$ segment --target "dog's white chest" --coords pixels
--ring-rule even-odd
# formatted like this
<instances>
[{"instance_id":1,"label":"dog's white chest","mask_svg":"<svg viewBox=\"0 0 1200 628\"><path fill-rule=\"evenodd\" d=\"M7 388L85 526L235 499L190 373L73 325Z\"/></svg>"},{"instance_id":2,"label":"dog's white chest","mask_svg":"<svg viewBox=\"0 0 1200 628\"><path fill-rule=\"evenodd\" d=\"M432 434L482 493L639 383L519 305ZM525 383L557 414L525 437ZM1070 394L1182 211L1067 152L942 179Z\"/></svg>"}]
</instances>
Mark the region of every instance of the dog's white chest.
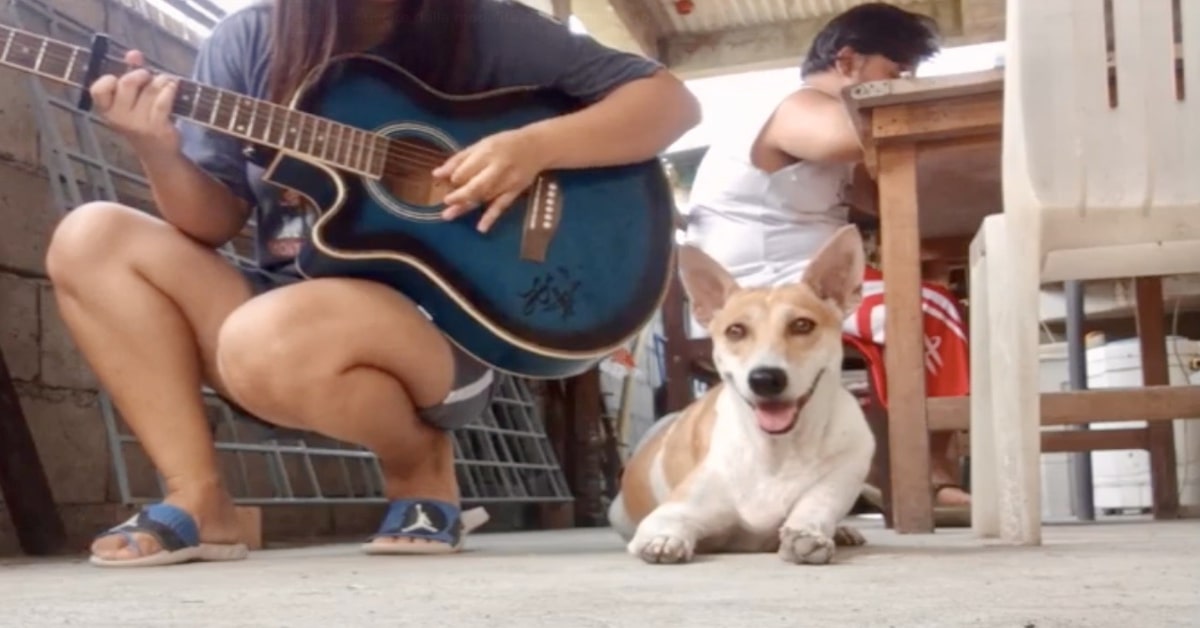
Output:
<instances>
[{"instance_id":1,"label":"dog's white chest","mask_svg":"<svg viewBox=\"0 0 1200 628\"><path fill-rule=\"evenodd\" d=\"M775 534L786 517L800 497L813 485L815 478L811 468L807 469L797 465L788 465L767 476L762 469L747 473L737 485L739 489L735 497L738 515L747 529L757 532Z\"/></svg>"}]
</instances>

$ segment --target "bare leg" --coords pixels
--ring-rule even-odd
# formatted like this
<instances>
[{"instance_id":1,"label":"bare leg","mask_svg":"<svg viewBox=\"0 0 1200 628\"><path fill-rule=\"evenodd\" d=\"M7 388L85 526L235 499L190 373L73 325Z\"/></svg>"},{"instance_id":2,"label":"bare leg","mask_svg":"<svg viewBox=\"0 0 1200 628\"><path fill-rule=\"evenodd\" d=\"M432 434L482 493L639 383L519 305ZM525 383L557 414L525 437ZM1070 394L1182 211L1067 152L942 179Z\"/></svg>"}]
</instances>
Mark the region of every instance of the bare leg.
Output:
<instances>
[{"instance_id":1,"label":"bare leg","mask_svg":"<svg viewBox=\"0 0 1200 628\"><path fill-rule=\"evenodd\" d=\"M934 496L936 506L968 506L972 503L970 495L957 486L961 481L961 471L956 443L958 435L954 432L932 432L930 436L930 441L932 480L935 487L940 487Z\"/></svg>"},{"instance_id":2,"label":"bare leg","mask_svg":"<svg viewBox=\"0 0 1200 628\"><path fill-rule=\"evenodd\" d=\"M236 310L220 331L218 365L233 397L250 411L273 422L364 445L381 459L388 498L427 498L458 504L459 494L453 463L452 441L447 433L423 423L415 409L435 405L444 399L452 387L453 360L447 340L409 301L389 288L369 282L345 279L315 279L266 293ZM376 543L426 543L422 540L380 540Z\"/></svg>"},{"instance_id":3,"label":"bare leg","mask_svg":"<svg viewBox=\"0 0 1200 628\"><path fill-rule=\"evenodd\" d=\"M238 541L237 522L229 496L223 488L200 394L201 381L205 378L219 389L213 370L217 332L226 315L251 296L242 276L210 249L197 244L166 223L135 210L106 202L82 206L69 214L56 229L48 251L47 266L63 319L82 353L167 482L166 502L187 510L197 521L202 541L216 543ZM145 535L135 536L140 552L117 534L96 540L91 551L107 559L133 558L159 551L157 540Z\"/></svg>"}]
</instances>

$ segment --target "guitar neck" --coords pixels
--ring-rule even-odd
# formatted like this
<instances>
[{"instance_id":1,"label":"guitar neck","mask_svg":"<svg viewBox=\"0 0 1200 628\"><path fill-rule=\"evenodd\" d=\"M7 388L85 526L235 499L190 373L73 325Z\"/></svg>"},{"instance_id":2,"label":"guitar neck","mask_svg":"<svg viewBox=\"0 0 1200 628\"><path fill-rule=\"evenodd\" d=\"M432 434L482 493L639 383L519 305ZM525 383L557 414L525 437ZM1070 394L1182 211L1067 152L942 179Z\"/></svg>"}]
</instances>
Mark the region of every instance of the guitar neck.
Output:
<instances>
[{"instance_id":1,"label":"guitar neck","mask_svg":"<svg viewBox=\"0 0 1200 628\"><path fill-rule=\"evenodd\" d=\"M390 143L386 137L262 100L180 78L172 114L227 135L324 163L339 169L374 178L381 177L386 163ZM91 55L89 50L0 24L0 64L67 85L84 89ZM100 61L100 75L111 74L119 76L130 69L122 60L106 57Z\"/></svg>"}]
</instances>

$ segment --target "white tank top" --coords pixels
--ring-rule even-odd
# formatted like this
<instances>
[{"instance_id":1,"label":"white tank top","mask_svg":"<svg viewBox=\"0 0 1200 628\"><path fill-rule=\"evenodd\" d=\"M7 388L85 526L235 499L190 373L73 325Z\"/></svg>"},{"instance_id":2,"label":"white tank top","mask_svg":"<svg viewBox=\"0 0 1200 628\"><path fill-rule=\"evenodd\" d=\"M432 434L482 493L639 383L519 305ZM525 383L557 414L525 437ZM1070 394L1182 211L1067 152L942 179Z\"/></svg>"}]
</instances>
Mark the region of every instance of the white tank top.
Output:
<instances>
[{"instance_id":1,"label":"white tank top","mask_svg":"<svg viewBox=\"0 0 1200 628\"><path fill-rule=\"evenodd\" d=\"M779 104L763 105L743 120L722 120L721 125L729 130L713 143L700 164L690 196L685 241L699 247L721 264L745 287L773 286L796 280L801 276L811 258L835 231L848 222L848 208L844 199L852 178L854 163L799 162L770 174L753 165L751 158L753 144Z\"/></svg>"}]
</instances>

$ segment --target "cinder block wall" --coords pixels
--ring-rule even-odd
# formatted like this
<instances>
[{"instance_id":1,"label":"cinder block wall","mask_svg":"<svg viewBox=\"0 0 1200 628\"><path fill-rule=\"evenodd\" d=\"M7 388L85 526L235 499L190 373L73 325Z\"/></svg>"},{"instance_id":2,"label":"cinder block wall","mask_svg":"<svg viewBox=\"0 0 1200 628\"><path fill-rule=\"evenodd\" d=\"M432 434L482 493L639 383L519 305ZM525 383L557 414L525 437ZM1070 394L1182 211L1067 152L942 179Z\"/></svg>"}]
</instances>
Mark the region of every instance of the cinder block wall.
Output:
<instances>
[{"instance_id":1,"label":"cinder block wall","mask_svg":"<svg viewBox=\"0 0 1200 628\"><path fill-rule=\"evenodd\" d=\"M96 532L128 516L119 499L97 399L95 378L77 353L58 315L54 298L45 277L44 258L48 237L61 214L55 204L40 153L43 138L39 137L27 75L0 67L0 343L17 386L21 401L54 495L65 521L73 549L84 549ZM160 54L157 61L177 73L189 71L195 46L168 34L110 0L46 0L51 5L95 29L103 29L132 46L152 50L151 36L156 38ZM297 507L271 507L264 511L264 532L268 541L291 541L366 534L373 530L382 511L379 506ZM7 514L0 500L0 556L20 553ZM115 137L103 137L110 159L136 171L137 161ZM31 30L41 30L37 22L22 15L22 25Z\"/></svg>"}]
</instances>

